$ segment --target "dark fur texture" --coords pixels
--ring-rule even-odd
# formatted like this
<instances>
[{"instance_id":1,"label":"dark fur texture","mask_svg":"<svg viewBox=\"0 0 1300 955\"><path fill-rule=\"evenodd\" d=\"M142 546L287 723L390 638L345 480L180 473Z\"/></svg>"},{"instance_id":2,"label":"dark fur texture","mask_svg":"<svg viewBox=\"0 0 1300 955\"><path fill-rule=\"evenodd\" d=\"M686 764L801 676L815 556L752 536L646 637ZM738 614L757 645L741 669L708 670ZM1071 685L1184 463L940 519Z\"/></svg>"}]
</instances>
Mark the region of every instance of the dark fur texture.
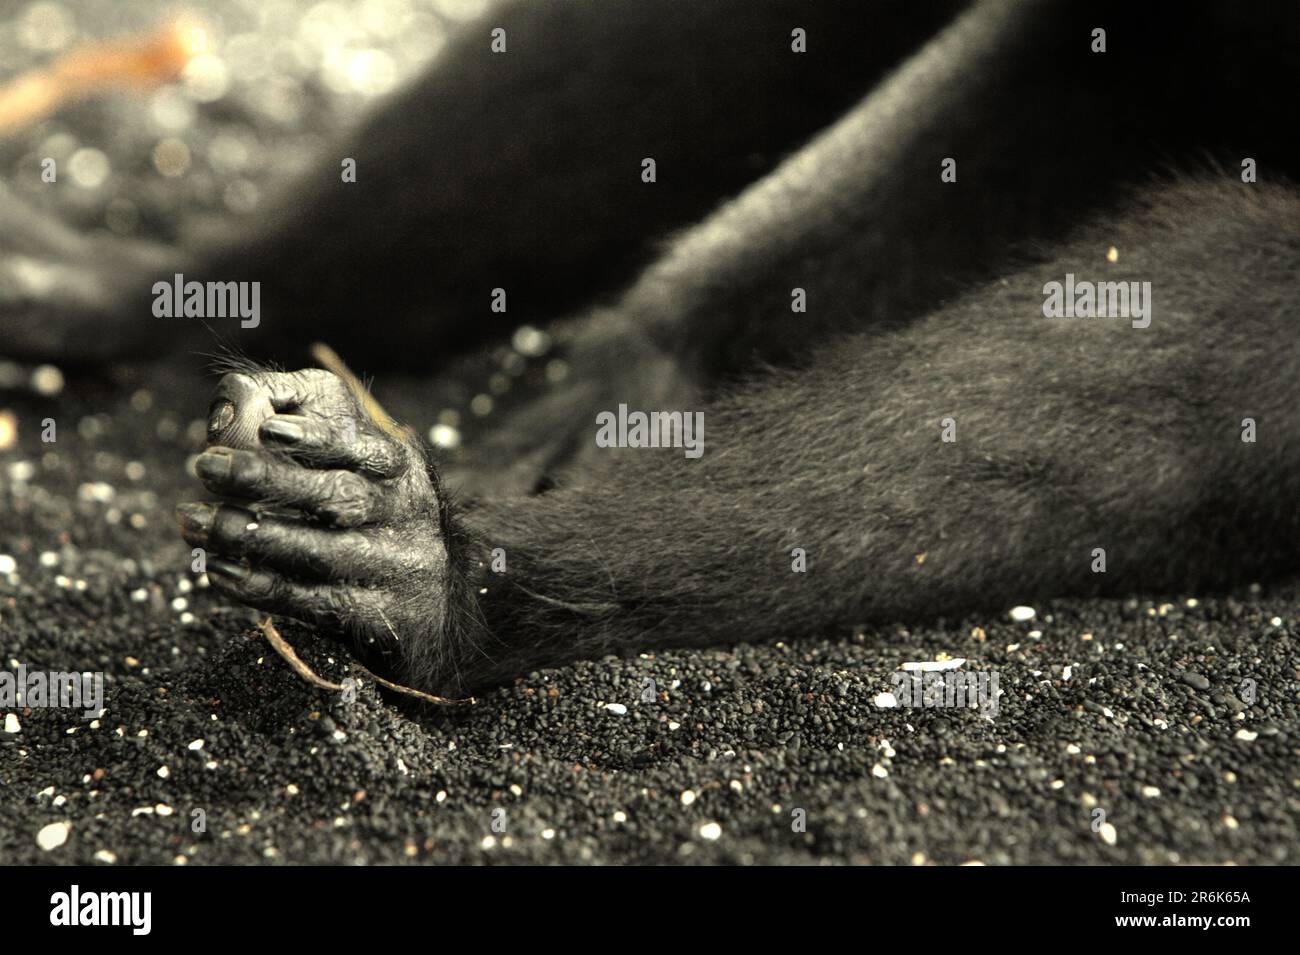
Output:
<instances>
[{"instance_id":1,"label":"dark fur texture","mask_svg":"<svg viewBox=\"0 0 1300 955\"><path fill-rule=\"evenodd\" d=\"M578 657L656 647L778 638L1063 595L1200 588L1294 572L1300 551L1300 328L1300 159L1292 104L1300 75L1300 17L1294 4L989 2L876 8L834 3L515 0L468 27L429 74L333 151L266 224L218 249L168 253L207 278L265 280L264 323L240 345L288 361L308 338L326 338L367 371L436 360L529 321L563 317L570 379L499 425L454 475L459 503L413 443L378 437L357 404L306 405L330 429L356 422L378 461L403 460L403 470L379 474L342 444L242 453L233 476L205 482L276 512L253 534L246 511L185 510L186 537L223 542L213 583L242 602L348 630L402 680L449 694ZM623 403L636 410L704 411L705 452L597 449L595 414ZM1152 323L1043 316L1044 285L1072 273L1085 280L1150 282ZM94 295L123 262L168 257L89 252L77 315L122 317L128 293ZM79 337L18 324L18 347ZM808 28L809 54L787 53L793 26ZM69 242L41 233L35 247L66 258ZM511 52L491 55L487 34L505 27ZM342 156L358 159L358 183L338 181ZM509 290L509 313L488 311L494 287ZM640 159L657 158L659 182L640 182ZM278 485L249 477L270 462L284 478ZM1241 182L1242 158L1258 161L1259 183ZM237 373L281 382L285 373L241 366ZM1107 29L1107 53L1090 51L1092 28ZM790 311L794 287L807 290L808 312ZM792 573L792 549L807 550L807 573ZM957 182L941 181L941 161L957 160ZM491 571L492 549L505 550L507 572ZM1256 421L1257 441L1241 441L1243 418ZM942 419L954 419L957 441L941 441ZM1107 572L1093 573L1094 548L1106 550ZM160 266L132 270L145 288Z\"/></svg>"},{"instance_id":2,"label":"dark fur texture","mask_svg":"<svg viewBox=\"0 0 1300 955\"><path fill-rule=\"evenodd\" d=\"M1295 568L1300 538L1300 430L1293 384L1300 361L1300 199L1290 190L1200 181L1169 187L1123 219L1093 224L1049 260L978 290L902 331L844 336L818 352L801 372L772 371L705 406L709 448L698 462L661 450L608 451L576 484L532 499L490 504L464 515L484 550L502 546L510 557L508 575L484 574L483 614L508 653L462 665L476 679L491 680L559 659L632 647L763 639L984 608L1055 595L1159 591L1223 584ZM1045 319L1042 286L1068 273L1152 281L1155 318L1145 331L1115 319ZM791 548L806 547L810 570L792 574ZM1258 421L1258 443L1241 441L1242 418ZM957 421L957 441L940 441L941 418ZM1107 573L1090 570L1095 546L1107 551ZM1116 266L1104 262L1110 244L1122 250Z\"/></svg>"},{"instance_id":3,"label":"dark fur texture","mask_svg":"<svg viewBox=\"0 0 1300 955\"><path fill-rule=\"evenodd\" d=\"M456 507L439 488L441 537L449 551L444 616L402 640L402 679L446 693L578 657L659 646L762 639L983 608L1050 596L1202 587L1295 570L1300 453L1296 391L1300 200L1281 174L1296 167L1269 77L1295 74L1293 53L1277 47L1271 10L1247 31L1219 6L1083 12L1060 5L993 3L965 13L812 143L676 240L619 299L578 319L570 382L500 426L468 487L491 486L501 467L524 490L546 477L558 486L536 497L491 496ZM668 450L596 450L594 414L623 402L634 408L704 410L707 449L699 461ZM1044 318L1044 285L1072 273L1091 280L1151 282L1154 317L1144 330L1122 319ZM1185 69L1180 59L1216 27L1221 47L1214 71ZM1252 154L1276 181L1242 184L1236 165ZM1111 53L1088 53L1090 27L1108 15ZM421 600L409 580L391 577L378 588L397 601ZM1159 171L1173 155L1203 171L1173 176ZM809 312L790 313L790 288L807 289ZM939 160L958 158L958 182L940 182ZM792 573L792 549L807 550L808 573ZM1245 417L1258 422L1257 443L1240 440ZM940 441L943 418L956 420L957 441ZM505 551L507 572L491 572L492 549ZM1094 547L1106 550L1107 572L1093 573Z\"/></svg>"}]
</instances>

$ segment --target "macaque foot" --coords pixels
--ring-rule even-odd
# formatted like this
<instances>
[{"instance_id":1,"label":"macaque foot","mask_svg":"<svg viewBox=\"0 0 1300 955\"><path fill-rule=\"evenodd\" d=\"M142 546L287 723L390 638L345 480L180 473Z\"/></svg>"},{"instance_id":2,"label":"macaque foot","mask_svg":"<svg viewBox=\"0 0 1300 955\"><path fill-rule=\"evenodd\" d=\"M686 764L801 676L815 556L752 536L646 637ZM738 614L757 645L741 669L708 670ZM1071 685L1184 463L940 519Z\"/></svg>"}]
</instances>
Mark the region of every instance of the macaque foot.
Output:
<instances>
[{"instance_id":1,"label":"macaque foot","mask_svg":"<svg viewBox=\"0 0 1300 955\"><path fill-rule=\"evenodd\" d=\"M209 446L194 465L202 484L223 502L182 503L175 513L186 542L206 550L208 578L216 589L242 604L349 635L366 658L377 658L400 679L428 681L438 668L451 571L440 491L422 450L411 438L389 432L373 421L341 378L321 369L288 373L253 371L227 374L220 383L209 413Z\"/></svg>"}]
</instances>

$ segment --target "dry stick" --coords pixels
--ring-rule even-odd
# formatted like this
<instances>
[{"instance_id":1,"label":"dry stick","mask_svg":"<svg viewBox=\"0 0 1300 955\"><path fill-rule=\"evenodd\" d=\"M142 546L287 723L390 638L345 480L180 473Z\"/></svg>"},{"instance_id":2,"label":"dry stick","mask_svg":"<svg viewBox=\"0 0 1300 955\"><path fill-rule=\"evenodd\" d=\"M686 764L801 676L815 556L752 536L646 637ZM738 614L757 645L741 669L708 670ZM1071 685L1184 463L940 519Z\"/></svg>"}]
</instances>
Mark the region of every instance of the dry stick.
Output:
<instances>
[{"instance_id":1,"label":"dry stick","mask_svg":"<svg viewBox=\"0 0 1300 955\"><path fill-rule=\"evenodd\" d=\"M345 685L328 681L318 675L301 659L275 626L271 618L267 616L258 627L277 654L301 677L308 682L322 688L337 691L346 691ZM377 683L397 692L440 705L471 705L477 702L475 698L451 699L430 694L394 683L379 676L354 660L351 665Z\"/></svg>"},{"instance_id":2,"label":"dry stick","mask_svg":"<svg viewBox=\"0 0 1300 955\"><path fill-rule=\"evenodd\" d=\"M377 683L391 690L436 704L450 706L473 705L477 702L475 697L470 697L454 699L437 696L391 682L375 674L359 662L353 661L352 665Z\"/></svg>"},{"instance_id":3,"label":"dry stick","mask_svg":"<svg viewBox=\"0 0 1300 955\"><path fill-rule=\"evenodd\" d=\"M324 343L317 342L310 345L310 353L319 364L339 377L344 382L373 423L390 436L399 440L408 440L414 436L413 430L396 422L386 411L334 350Z\"/></svg>"},{"instance_id":4,"label":"dry stick","mask_svg":"<svg viewBox=\"0 0 1300 955\"><path fill-rule=\"evenodd\" d=\"M269 616L260 623L259 628L277 654L301 677L308 682L322 688L341 692L346 689L343 685L327 681L318 675L299 657L294 649L284 638Z\"/></svg>"},{"instance_id":5,"label":"dry stick","mask_svg":"<svg viewBox=\"0 0 1300 955\"><path fill-rule=\"evenodd\" d=\"M154 32L93 42L72 50L43 67L31 70L0 86L0 135L12 134L52 114L67 104L117 88L149 90L180 77L191 59L207 51L207 32L200 20L184 15L165 24Z\"/></svg>"}]
</instances>

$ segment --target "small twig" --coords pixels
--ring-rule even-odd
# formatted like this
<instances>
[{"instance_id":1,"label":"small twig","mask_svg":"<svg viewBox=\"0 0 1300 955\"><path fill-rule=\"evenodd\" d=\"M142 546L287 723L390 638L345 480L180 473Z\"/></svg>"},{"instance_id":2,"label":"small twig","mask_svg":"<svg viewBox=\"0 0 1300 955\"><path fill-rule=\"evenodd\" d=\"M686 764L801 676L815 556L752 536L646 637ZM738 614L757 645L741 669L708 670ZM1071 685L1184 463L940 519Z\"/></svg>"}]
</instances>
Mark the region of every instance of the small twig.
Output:
<instances>
[{"instance_id":1,"label":"small twig","mask_svg":"<svg viewBox=\"0 0 1300 955\"><path fill-rule=\"evenodd\" d=\"M324 679L318 675L299 657L294 649L283 637L275 626L271 618L267 616L258 627L278 655L301 677L308 682L319 687L336 691L345 691L345 686Z\"/></svg>"},{"instance_id":2,"label":"small twig","mask_svg":"<svg viewBox=\"0 0 1300 955\"><path fill-rule=\"evenodd\" d=\"M437 696L391 682L377 675L358 662L353 661L352 665L377 683L391 690L436 704L455 706L476 704L477 700L473 697L454 699Z\"/></svg>"},{"instance_id":3,"label":"small twig","mask_svg":"<svg viewBox=\"0 0 1300 955\"><path fill-rule=\"evenodd\" d=\"M151 89L180 77L191 59L207 51L206 28L194 17L182 17L165 24L153 33L99 41L75 49L42 68L31 70L0 86L0 135L11 134L50 115L67 104L89 96L101 95L113 87Z\"/></svg>"},{"instance_id":4,"label":"small twig","mask_svg":"<svg viewBox=\"0 0 1300 955\"><path fill-rule=\"evenodd\" d=\"M413 440L416 433L409 427L398 424L388 413L355 374L332 348L321 342L316 342L309 347L313 357L320 365L340 378L352 393L374 424L390 436L400 440Z\"/></svg>"},{"instance_id":5,"label":"small twig","mask_svg":"<svg viewBox=\"0 0 1300 955\"><path fill-rule=\"evenodd\" d=\"M345 686L324 679L318 675L299 657L294 649L280 633L271 618L267 616L258 627L277 654L304 680L318 687L341 692L346 690ZM351 665L379 684L393 691L440 705L473 705L477 700L473 697L453 699L438 696L397 684L380 677L355 660Z\"/></svg>"}]
</instances>

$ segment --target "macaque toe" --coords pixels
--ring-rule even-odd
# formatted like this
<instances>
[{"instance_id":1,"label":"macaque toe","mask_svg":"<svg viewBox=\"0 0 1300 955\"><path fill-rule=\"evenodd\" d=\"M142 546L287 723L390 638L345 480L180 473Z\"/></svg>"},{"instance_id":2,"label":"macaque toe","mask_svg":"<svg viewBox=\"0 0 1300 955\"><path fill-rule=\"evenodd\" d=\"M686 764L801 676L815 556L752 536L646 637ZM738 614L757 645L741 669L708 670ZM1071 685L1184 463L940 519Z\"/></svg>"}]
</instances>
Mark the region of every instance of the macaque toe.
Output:
<instances>
[{"instance_id":1,"label":"macaque toe","mask_svg":"<svg viewBox=\"0 0 1300 955\"><path fill-rule=\"evenodd\" d=\"M400 443L384 435L372 434L360 429L356 417L332 418L286 414L274 416L264 421L259 430L259 437L267 445L281 448L292 458L305 466L320 468L342 468L381 478L399 477L408 467L407 455Z\"/></svg>"},{"instance_id":2,"label":"macaque toe","mask_svg":"<svg viewBox=\"0 0 1300 955\"><path fill-rule=\"evenodd\" d=\"M215 588L240 603L271 614L280 614L314 625L340 629L355 638L372 643L377 636L385 635L395 643L400 641L400 635L391 625L381 592L350 584L304 583L263 568L251 568L241 563L215 558L208 561L209 579Z\"/></svg>"},{"instance_id":3,"label":"macaque toe","mask_svg":"<svg viewBox=\"0 0 1300 955\"><path fill-rule=\"evenodd\" d=\"M382 491L362 476L343 470L316 470L303 468L290 461L262 452L217 447L208 449L196 460L195 470L207 489L216 494L271 506L301 510L337 527L353 527L382 520L385 512Z\"/></svg>"},{"instance_id":4,"label":"macaque toe","mask_svg":"<svg viewBox=\"0 0 1300 955\"><path fill-rule=\"evenodd\" d=\"M367 535L360 532L330 529L269 515L259 515L238 506L191 503L178 505L176 512L183 536L189 544L203 547L212 555L231 561L246 560L255 567L321 580L344 579L364 579L382 574L388 565Z\"/></svg>"}]
</instances>

